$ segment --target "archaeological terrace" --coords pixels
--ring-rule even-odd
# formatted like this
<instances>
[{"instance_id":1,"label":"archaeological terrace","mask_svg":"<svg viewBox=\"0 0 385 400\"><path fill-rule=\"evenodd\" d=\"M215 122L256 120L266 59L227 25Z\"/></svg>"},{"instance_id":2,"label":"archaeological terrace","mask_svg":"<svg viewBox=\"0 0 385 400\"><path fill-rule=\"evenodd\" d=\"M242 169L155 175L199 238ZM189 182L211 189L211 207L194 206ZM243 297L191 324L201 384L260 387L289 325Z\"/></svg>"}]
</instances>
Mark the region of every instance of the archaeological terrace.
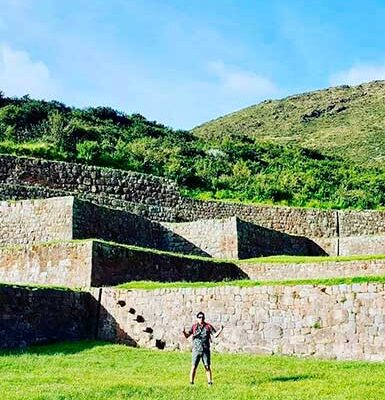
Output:
<instances>
[{"instance_id":1,"label":"archaeological terrace","mask_svg":"<svg viewBox=\"0 0 385 400\"><path fill-rule=\"evenodd\" d=\"M187 349L178 327L173 331L165 327L177 319L181 327L190 323L196 310L204 309L213 323L231 327L214 346L215 350L260 353L272 353L345 359L383 360L385 356L385 292L383 283L320 285L267 284L240 288L232 280L279 281L385 275L385 213L377 211L340 211L261 206L193 200L182 196L174 182L148 175L61 162L0 155L0 311L0 348L13 348L54 341L92 338L161 349ZM119 284L141 280L164 282L209 282L228 281L226 285L213 287L171 288L148 290L116 288ZM272 255L314 256L308 261L279 263L252 259ZM318 261L317 256L358 256L348 259L322 258Z\"/></svg>"}]
</instances>

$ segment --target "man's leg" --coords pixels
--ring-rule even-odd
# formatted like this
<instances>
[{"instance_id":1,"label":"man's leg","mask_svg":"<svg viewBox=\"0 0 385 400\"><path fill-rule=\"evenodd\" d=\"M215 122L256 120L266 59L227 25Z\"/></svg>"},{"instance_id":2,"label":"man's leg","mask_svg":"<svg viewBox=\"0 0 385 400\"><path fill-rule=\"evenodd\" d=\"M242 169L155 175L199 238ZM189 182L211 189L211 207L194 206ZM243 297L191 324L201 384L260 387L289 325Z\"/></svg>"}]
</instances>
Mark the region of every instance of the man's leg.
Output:
<instances>
[{"instance_id":1,"label":"man's leg","mask_svg":"<svg viewBox=\"0 0 385 400\"><path fill-rule=\"evenodd\" d=\"M210 351L208 351L203 353L202 360L205 368L207 380L208 384L212 384L212 373L210 365L211 365L211 356Z\"/></svg>"},{"instance_id":2,"label":"man's leg","mask_svg":"<svg viewBox=\"0 0 385 400\"><path fill-rule=\"evenodd\" d=\"M208 384L212 384L212 374L211 367L205 365L206 375Z\"/></svg>"},{"instance_id":3,"label":"man's leg","mask_svg":"<svg viewBox=\"0 0 385 400\"><path fill-rule=\"evenodd\" d=\"M191 366L190 377L190 383L193 384L194 382L196 371L197 367L194 365Z\"/></svg>"},{"instance_id":4,"label":"man's leg","mask_svg":"<svg viewBox=\"0 0 385 400\"><path fill-rule=\"evenodd\" d=\"M198 352L194 352L193 350L192 357L192 364L190 372L190 383L193 384L195 379L196 370L200 360L202 356L202 354Z\"/></svg>"}]
</instances>

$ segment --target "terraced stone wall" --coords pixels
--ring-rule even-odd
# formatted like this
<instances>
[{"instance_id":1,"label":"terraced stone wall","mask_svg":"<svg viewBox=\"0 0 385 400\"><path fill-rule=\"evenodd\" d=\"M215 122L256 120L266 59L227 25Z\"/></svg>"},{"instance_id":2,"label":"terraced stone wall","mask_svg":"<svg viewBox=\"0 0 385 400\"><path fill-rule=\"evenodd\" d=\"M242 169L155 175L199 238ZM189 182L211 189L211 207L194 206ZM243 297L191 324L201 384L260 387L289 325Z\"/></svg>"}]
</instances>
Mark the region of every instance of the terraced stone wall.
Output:
<instances>
[{"instance_id":1,"label":"terraced stone wall","mask_svg":"<svg viewBox=\"0 0 385 400\"><path fill-rule=\"evenodd\" d=\"M278 280L318 279L345 277L370 276L385 276L385 259L374 259L370 260L348 261L329 261L308 263L287 263L283 264L279 263L239 263L238 266L248 275L250 279L261 281Z\"/></svg>"},{"instance_id":2,"label":"terraced stone wall","mask_svg":"<svg viewBox=\"0 0 385 400\"><path fill-rule=\"evenodd\" d=\"M34 200L28 200L13 202L0 202L0 244L25 244L35 242L45 242L55 240L65 240L94 238L126 244L169 251L178 251L188 254L204 256L208 254L181 236L170 231L160 224L149 220L138 215L121 210L108 208L69 196L64 197Z\"/></svg>"},{"instance_id":3,"label":"terraced stone wall","mask_svg":"<svg viewBox=\"0 0 385 400\"><path fill-rule=\"evenodd\" d=\"M314 256L326 255L326 252L315 242L303 236L292 235L259 226L249 222L236 218L236 225L238 241L238 259L244 259L263 256L280 255L280 254Z\"/></svg>"},{"instance_id":4,"label":"terraced stone wall","mask_svg":"<svg viewBox=\"0 0 385 400\"><path fill-rule=\"evenodd\" d=\"M0 155L0 182L12 184L13 183L46 186L55 189L62 189L77 192L88 192L96 194L105 194L125 200L151 205L156 205L162 203L162 206L173 205L180 196L175 183L169 180L160 178L154 176L124 171L70 163L4 155Z\"/></svg>"},{"instance_id":5,"label":"terraced stone wall","mask_svg":"<svg viewBox=\"0 0 385 400\"><path fill-rule=\"evenodd\" d=\"M99 326L99 338L148 347L156 347L168 349L188 349L191 343L182 336L182 326L190 328L195 319L196 313L201 310L206 312L206 319L215 326L224 325L222 335L213 342L214 350L220 351L294 355L341 359L383 361L385 357L384 335L385 331L385 284L361 284L326 286L264 286L251 288L227 287L182 289L160 289L151 291L137 290L119 290L112 288L104 288L101 300L102 310Z\"/></svg>"},{"instance_id":6,"label":"terraced stone wall","mask_svg":"<svg viewBox=\"0 0 385 400\"><path fill-rule=\"evenodd\" d=\"M7 283L56 285L60 286L75 287L89 287L91 283L92 255L92 241L85 242L64 242L41 244L17 245L9 247L0 247L0 282Z\"/></svg>"},{"instance_id":7,"label":"terraced stone wall","mask_svg":"<svg viewBox=\"0 0 385 400\"><path fill-rule=\"evenodd\" d=\"M189 257L181 257L176 255L150 251L138 250L122 246L112 246L106 243L94 241L92 279L91 277L92 286L116 285L124 282L145 280L166 282L181 281L199 282L200 281L216 281L240 279L246 279L247 275L237 266L233 263L225 262L215 262L208 260Z\"/></svg>"},{"instance_id":8,"label":"terraced stone wall","mask_svg":"<svg viewBox=\"0 0 385 400\"><path fill-rule=\"evenodd\" d=\"M213 262L209 260L179 256L162 252L150 251L124 246L91 240L83 241L56 242L43 244L17 245L9 247L0 247L0 282L27 284L42 284L72 287L81 287L115 285L134 280L147 280L171 282L176 281L215 281L227 279L243 279L248 277L236 264L225 262Z\"/></svg>"},{"instance_id":9,"label":"terraced stone wall","mask_svg":"<svg viewBox=\"0 0 385 400\"><path fill-rule=\"evenodd\" d=\"M44 344L59 341L86 339L92 337L94 331L95 301L88 293L50 289L46 289L0 286L0 348L18 348L36 344Z\"/></svg>"},{"instance_id":10,"label":"terraced stone wall","mask_svg":"<svg viewBox=\"0 0 385 400\"><path fill-rule=\"evenodd\" d=\"M190 222L176 223L163 223L162 225L170 231L170 237L169 242L173 243L173 237L183 237L185 241L175 240L173 246L175 252L188 253L192 244L198 248L202 249L207 255L218 258L237 259L239 255L238 252L238 243L237 220L235 216L230 218L211 220L199 220Z\"/></svg>"},{"instance_id":11,"label":"terraced stone wall","mask_svg":"<svg viewBox=\"0 0 385 400\"><path fill-rule=\"evenodd\" d=\"M296 236L302 236L308 238L330 255L343 254L384 253L385 249L385 213L376 211L362 212L307 209L284 207L256 206L233 203L209 202L199 201L182 197L176 185L169 180L142 174L69 163L49 161L2 155L0 159L0 198L51 197L58 194L77 194L99 204L115 207L139 214L157 221L174 222L189 222L201 219L219 219L237 216L243 220L270 229Z\"/></svg>"},{"instance_id":12,"label":"terraced stone wall","mask_svg":"<svg viewBox=\"0 0 385 400\"><path fill-rule=\"evenodd\" d=\"M24 244L35 241L41 242L55 240L68 240L72 239L73 235L72 229L73 215L72 211L73 207L73 198L69 197L58 199L51 199L29 200L14 202L0 202L0 245L9 244Z\"/></svg>"}]
</instances>

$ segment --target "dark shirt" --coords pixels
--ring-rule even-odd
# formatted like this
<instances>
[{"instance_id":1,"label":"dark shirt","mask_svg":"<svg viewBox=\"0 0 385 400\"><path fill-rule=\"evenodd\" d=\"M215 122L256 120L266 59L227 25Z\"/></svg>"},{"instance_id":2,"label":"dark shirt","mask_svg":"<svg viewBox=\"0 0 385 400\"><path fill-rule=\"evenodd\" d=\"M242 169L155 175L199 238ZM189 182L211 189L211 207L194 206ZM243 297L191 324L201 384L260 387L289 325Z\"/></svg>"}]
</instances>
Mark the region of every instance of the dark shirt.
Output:
<instances>
[{"instance_id":1,"label":"dark shirt","mask_svg":"<svg viewBox=\"0 0 385 400\"><path fill-rule=\"evenodd\" d=\"M192 326L189 332L193 337L193 351L199 352L208 351L210 350L211 335L216 332L215 328L210 324L206 322L202 325L198 323Z\"/></svg>"}]
</instances>

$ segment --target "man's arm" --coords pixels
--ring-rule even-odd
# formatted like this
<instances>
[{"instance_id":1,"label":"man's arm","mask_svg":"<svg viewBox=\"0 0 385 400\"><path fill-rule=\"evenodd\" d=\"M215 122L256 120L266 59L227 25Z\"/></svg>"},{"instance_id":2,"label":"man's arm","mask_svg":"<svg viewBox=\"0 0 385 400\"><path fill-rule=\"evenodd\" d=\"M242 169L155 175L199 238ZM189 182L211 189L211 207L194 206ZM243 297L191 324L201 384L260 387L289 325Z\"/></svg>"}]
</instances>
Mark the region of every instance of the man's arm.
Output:
<instances>
[{"instance_id":1,"label":"man's arm","mask_svg":"<svg viewBox=\"0 0 385 400\"><path fill-rule=\"evenodd\" d=\"M185 328L184 327L182 332L186 339L190 337L192 333L192 329L189 330L191 331L186 332Z\"/></svg>"},{"instance_id":2,"label":"man's arm","mask_svg":"<svg viewBox=\"0 0 385 400\"><path fill-rule=\"evenodd\" d=\"M215 332L213 336L215 337L213 338L217 338L221 333L224 327L223 326L222 324L219 329Z\"/></svg>"}]
</instances>

